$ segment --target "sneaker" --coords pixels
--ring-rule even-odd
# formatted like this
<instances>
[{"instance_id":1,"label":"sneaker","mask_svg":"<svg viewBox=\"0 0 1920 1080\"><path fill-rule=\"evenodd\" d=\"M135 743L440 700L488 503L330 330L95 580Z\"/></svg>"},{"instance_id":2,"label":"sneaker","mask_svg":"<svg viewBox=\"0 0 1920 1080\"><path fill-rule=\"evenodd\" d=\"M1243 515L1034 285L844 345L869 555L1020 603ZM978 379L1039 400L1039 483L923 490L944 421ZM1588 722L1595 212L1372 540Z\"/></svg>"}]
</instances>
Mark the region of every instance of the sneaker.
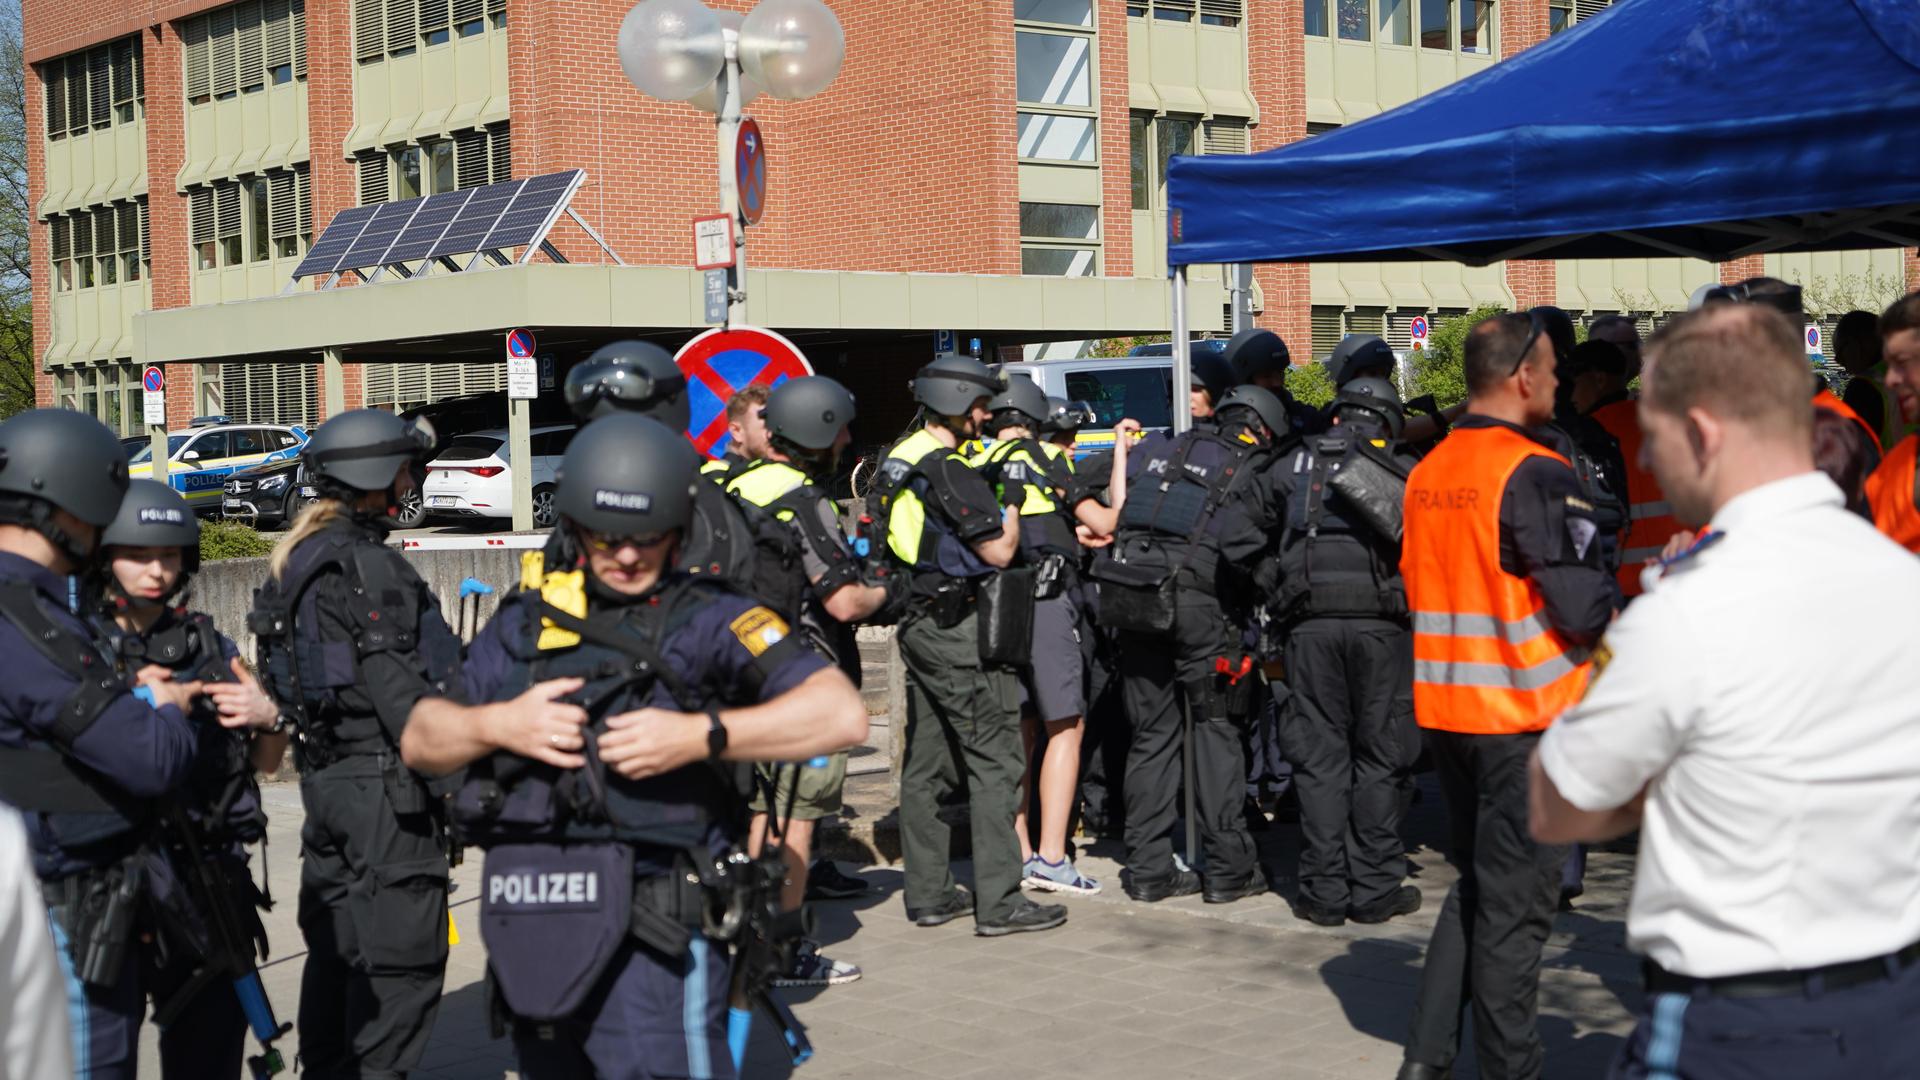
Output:
<instances>
[{"instance_id":1,"label":"sneaker","mask_svg":"<svg viewBox=\"0 0 1920 1080\"><path fill-rule=\"evenodd\" d=\"M805 897L809 900L847 899L864 895L872 888L866 880L844 874L832 860L822 858L814 861L808 870L808 882Z\"/></svg>"},{"instance_id":2,"label":"sneaker","mask_svg":"<svg viewBox=\"0 0 1920 1080\"><path fill-rule=\"evenodd\" d=\"M840 985L859 980L863 974L857 966L829 959L820 954L816 942L803 940L796 951L793 965L787 974L774 977L770 983L776 987L795 987Z\"/></svg>"},{"instance_id":3,"label":"sneaker","mask_svg":"<svg viewBox=\"0 0 1920 1080\"><path fill-rule=\"evenodd\" d=\"M965 887L956 886L954 892L943 901L931 908L921 909L907 908L907 916L917 927L937 927L974 911L974 897Z\"/></svg>"},{"instance_id":4,"label":"sneaker","mask_svg":"<svg viewBox=\"0 0 1920 1080\"><path fill-rule=\"evenodd\" d=\"M1068 912L1064 905L1050 904L1038 904L1023 897L1018 900L1014 911L1003 920L996 922L977 922L975 932L977 936L1002 936L1016 933L1044 931L1065 924Z\"/></svg>"},{"instance_id":5,"label":"sneaker","mask_svg":"<svg viewBox=\"0 0 1920 1080\"><path fill-rule=\"evenodd\" d=\"M1023 885L1040 891L1069 893L1088 896L1100 894L1101 886L1097 880L1080 875L1069 857L1056 864L1036 856L1028 863Z\"/></svg>"},{"instance_id":6,"label":"sneaker","mask_svg":"<svg viewBox=\"0 0 1920 1080\"><path fill-rule=\"evenodd\" d=\"M1423 902L1422 892L1416 886L1404 885L1380 901L1364 906L1351 906L1346 915L1356 923L1369 924L1383 923L1394 917L1413 913L1419 910Z\"/></svg>"}]
</instances>

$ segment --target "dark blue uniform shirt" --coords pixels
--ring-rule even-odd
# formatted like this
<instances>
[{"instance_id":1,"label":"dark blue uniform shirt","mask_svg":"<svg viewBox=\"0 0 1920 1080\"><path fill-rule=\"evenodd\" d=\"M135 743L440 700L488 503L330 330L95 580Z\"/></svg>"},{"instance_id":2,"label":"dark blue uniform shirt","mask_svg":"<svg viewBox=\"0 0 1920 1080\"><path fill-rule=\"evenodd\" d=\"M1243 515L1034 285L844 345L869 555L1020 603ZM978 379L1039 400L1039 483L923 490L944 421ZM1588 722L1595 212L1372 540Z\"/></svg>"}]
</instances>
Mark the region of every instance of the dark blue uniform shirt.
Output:
<instances>
[{"instance_id":1,"label":"dark blue uniform shirt","mask_svg":"<svg viewBox=\"0 0 1920 1080\"><path fill-rule=\"evenodd\" d=\"M73 757L136 798L157 798L184 782L195 759L197 744L194 730L180 710L168 705L155 709L133 695L132 689L116 698L74 742ZM58 712L76 688L75 680L30 644L10 622L0 618L0 656L6 657L7 677L0 680L0 745L19 749L51 728ZM38 590L47 617L82 640L93 640L93 632L70 610L67 580L33 562L9 553L0 553L0 582L28 582ZM38 875L44 880L59 880L85 869L108 865L128 853L122 845L100 845L105 850L63 851L49 834L42 814L26 813L26 822Z\"/></svg>"}]
</instances>

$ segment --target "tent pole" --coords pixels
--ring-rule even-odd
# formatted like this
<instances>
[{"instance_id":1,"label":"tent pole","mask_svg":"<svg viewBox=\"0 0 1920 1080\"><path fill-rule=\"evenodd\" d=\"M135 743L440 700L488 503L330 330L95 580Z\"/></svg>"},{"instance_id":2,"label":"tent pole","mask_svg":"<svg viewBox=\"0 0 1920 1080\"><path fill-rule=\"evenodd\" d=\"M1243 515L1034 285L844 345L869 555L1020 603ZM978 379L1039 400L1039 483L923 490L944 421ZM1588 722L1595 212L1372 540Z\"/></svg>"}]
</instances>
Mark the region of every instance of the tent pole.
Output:
<instances>
[{"instance_id":1,"label":"tent pole","mask_svg":"<svg viewBox=\"0 0 1920 1080\"><path fill-rule=\"evenodd\" d=\"M1192 427L1190 340L1187 307L1187 266L1174 267L1171 291L1171 353L1173 361L1171 418L1175 435L1184 433Z\"/></svg>"}]
</instances>

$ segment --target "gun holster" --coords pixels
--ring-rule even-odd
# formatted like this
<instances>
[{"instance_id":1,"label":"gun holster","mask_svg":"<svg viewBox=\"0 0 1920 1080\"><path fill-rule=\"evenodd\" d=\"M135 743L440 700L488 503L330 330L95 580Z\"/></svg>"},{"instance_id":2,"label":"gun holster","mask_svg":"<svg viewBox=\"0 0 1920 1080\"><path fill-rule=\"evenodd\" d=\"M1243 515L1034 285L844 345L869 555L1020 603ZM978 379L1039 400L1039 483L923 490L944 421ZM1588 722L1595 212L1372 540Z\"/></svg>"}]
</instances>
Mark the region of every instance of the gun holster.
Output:
<instances>
[{"instance_id":1,"label":"gun holster","mask_svg":"<svg viewBox=\"0 0 1920 1080\"><path fill-rule=\"evenodd\" d=\"M103 988L115 987L125 971L141 904L144 874L136 859L128 859L105 869L86 871L58 882L42 885L51 915L65 934L75 973L85 984Z\"/></svg>"}]
</instances>

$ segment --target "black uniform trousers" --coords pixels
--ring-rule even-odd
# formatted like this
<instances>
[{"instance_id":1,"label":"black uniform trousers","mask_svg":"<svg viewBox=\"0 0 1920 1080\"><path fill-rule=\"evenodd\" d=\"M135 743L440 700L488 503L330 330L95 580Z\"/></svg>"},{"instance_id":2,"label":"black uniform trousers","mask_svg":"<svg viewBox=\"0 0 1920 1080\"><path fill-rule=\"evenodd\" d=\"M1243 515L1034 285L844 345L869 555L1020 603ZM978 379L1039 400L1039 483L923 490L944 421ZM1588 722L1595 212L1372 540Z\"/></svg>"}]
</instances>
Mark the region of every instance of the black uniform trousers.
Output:
<instances>
[{"instance_id":1,"label":"black uniform trousers","mask_svg":"<svg viewBox=\"0 0 1920 1080\"><path fill-rule=\"evenodd\" d=\"M241 1077L248 1024L231 978L223 974L202 985L173 1021L159 1033L161 1076L167 1080L187 1080L204 1077ZM198 956L176 955L163 965L158 963L158 955L146 955L142 983L157 1010L192 979L199 964ZM217 856L223 878L227 881L247 934L259 930L256 893L245 856L238 854Z\"/></svg>"},{"instance_id":2,"label":"black uniform trousers","mask_svg":"<svg viewBox=\"0 0 1920 1080\"><path fill-rule=\"evenodd\" d=\"M303 973L297 1025L303 1074L314 1079L403 1077L424 1053L439 1005L448 950L448 865L429 814L395 814L375 756L353 756L301 775L306 817L302 832L302 869L298 919L309 950Z\"/></svg>"},{"instance_id":3,"label":"black uniform trousers","mask_svg":"<svg viewBox=\"0 0 1920 1080\"><path fill-rule=\"evenodd\" d=\"M1427 742L1447 802L1452 850L1448 857L1461 875L1441 907L1426 955L1405 1059L1443 1068L1452 1064L1459 1048L1462 1013L1472 1008L1477 1062L1483 1080L1533 1080L1541 1075L1545 1053L1537 1028L1538 980L1542 950L1553 924L1566 847L1534 842L1528 824L1528 762L1540 734L1479 735L1427 730Z\"/></svg>"},{"instance_id":4,"label":"black uniform trousers","mask_svg":"<svg viewBox=\"0 0 1920 1080\"><path fill-rule=\"evenodd\" d=\"M1134 882L1164 880L1174 872L1172 833L1177 817L1183 765L1182 739L1184 709L1193 709L1195 794L1199 830L1206 857L1205 874L1220 888L1243 882L1260 872L1253 840L1242 813L1247 768L1243 738L1247 710L1227 707L1228 679L1215 673L1216 661L1230 657L1236 666L1243 652L1240 631L1213 595L1183 580L1175 591L1175 621L1169 635L1121 632L1120 653L1124 700L1132 733L1125 778L1127 871ZM1258 672L1250 672L1236 688L1245 699L1258 688Z\"/></svg>"},{"instance_id":5,"label":"black uniform trousers","mask_svg":"<svg viewBox=\"0 0 1920 1080\"><path fill-rule=\"evenodd\" d=\"M1314 906L1335 911L1381 903L1397 891L1404 879L1406 863L1399 835L1402 778L1412 764L1405 727L1412 720L1399 709L1399 687L1410 685L1412 674L1411 634L1405 627L1381 618L1320 617L1307 619L1291 630L1285 647L1293 697L1283 715L1283 750L1293 766L1303 838L1299 869L1301 896Z\"/></svg>"}]
</instances>

